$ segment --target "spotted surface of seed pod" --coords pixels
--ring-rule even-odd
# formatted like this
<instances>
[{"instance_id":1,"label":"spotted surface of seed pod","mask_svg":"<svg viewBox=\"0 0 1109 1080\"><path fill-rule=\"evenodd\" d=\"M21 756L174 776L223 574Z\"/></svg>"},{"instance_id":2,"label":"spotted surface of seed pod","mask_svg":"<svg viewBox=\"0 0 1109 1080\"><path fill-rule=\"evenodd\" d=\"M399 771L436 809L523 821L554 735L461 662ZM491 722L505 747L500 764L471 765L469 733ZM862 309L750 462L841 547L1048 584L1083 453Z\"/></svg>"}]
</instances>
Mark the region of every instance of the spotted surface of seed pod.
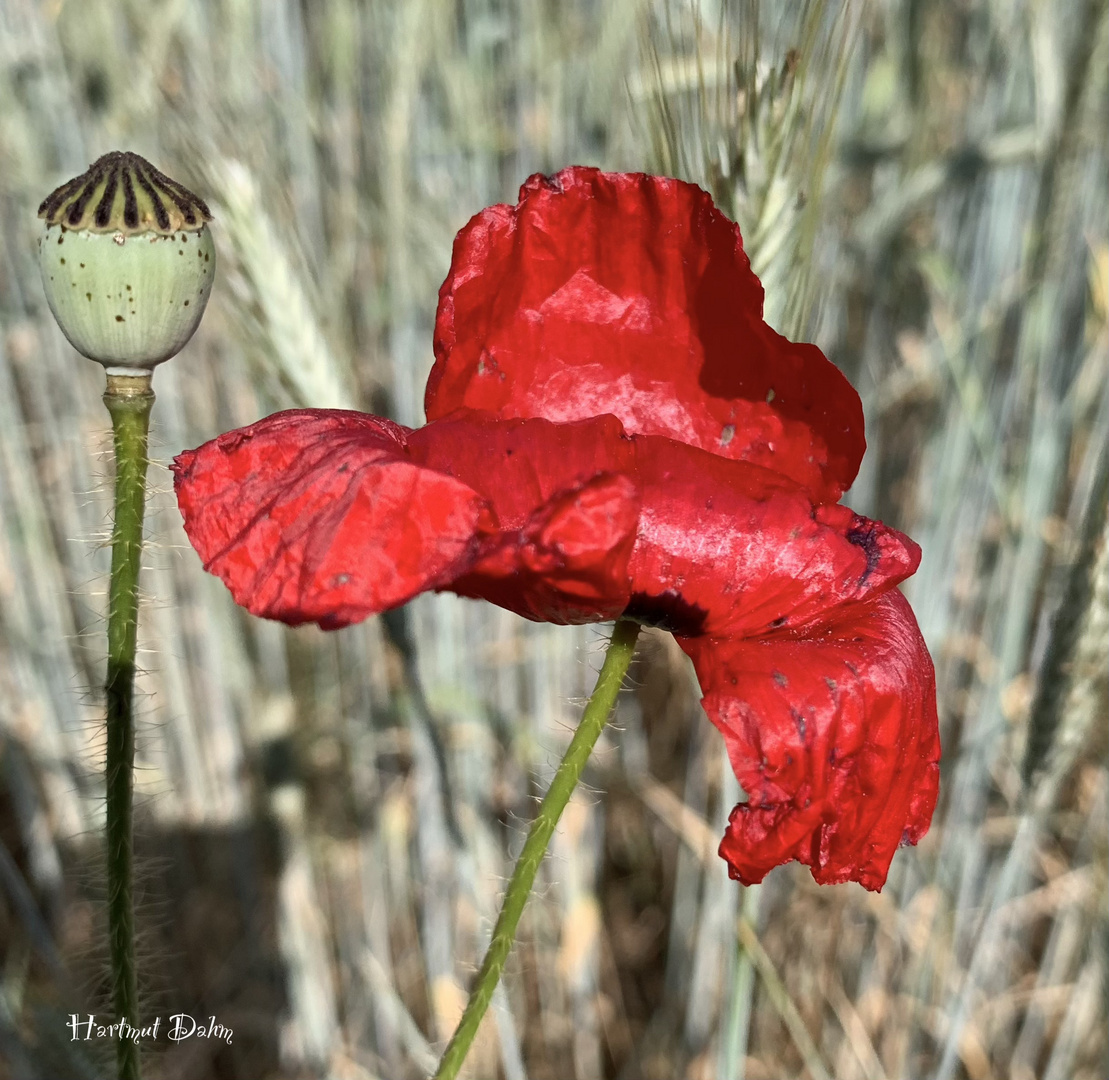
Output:
<instances>
[{"instance_id":1,"label":"spotted surface of seed pod","mask_svg":"<svg viewBox=\"0 0 1109 1080\"><path fill-rule=\"evenodd\" d=\"M202 316L214 281L215 249L207 222L212 218L205 202L134 153L114 152L99 158L84 174L62 185L44 200L38 211L46 226L39 242L41 276L50 308L68 340L82 354L104 365L112 375L148 370L176 354L192 336Z\"/></svg>"}]
</instances>

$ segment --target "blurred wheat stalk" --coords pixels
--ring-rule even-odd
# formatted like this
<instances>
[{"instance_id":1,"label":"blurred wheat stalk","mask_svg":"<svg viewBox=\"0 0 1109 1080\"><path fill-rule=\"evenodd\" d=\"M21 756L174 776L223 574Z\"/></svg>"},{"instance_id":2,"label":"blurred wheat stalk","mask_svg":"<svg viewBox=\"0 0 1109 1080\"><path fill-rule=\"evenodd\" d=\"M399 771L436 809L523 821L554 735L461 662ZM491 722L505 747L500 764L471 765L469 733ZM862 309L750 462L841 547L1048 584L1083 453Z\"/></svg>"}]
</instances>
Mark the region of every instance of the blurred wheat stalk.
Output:
<instances>
[{"instance_id":1,"label":"blurred wheat stalk","mask_svg":"<svg viewBox=\"0 0 1109 1080\"><path fill-rule=\"evenodd\" d=\"M927 842L899 855L886 892L818 888L792 868L743 893L713 852L736 791L717 739L700 713L687 670L661 636L649 649L594 778L599 792L570 808L473 1075L665 1078L1099 1078L1106 1075L1107 697L1106 491L1109 244L1106 3L1096 0L1019 8L990 0L796 5L566 2L259 3L176 0L151 13L140 1L39 4L0 0L0 827L0 1076L98 1076L96 1048L61 1040L67 1014L103 1009L95 926L99 652L107 486L92 462L105 443L95 372L78 368L46 316L33 259L34 206L53 183L119 143L140 151L212 199L223 275L200 337L160 385L152 453L162 458L286 404L373 406L418 423L435 297L456 227L534 172L576 161L671 172L701 182L741 224L776 326L817 340L863 392L871 449L848 503L910 532L926 553L909 591L937 662L946 757L943 803ZM150 1012L214 1014L237 1030L233 1047L172 1046L150 1059L150 1076L422 1076L455 1020L496 909L496 893L596 664L595 633L539 626L451 598L421 599L410 612L421 694L399 629L374 623L330 636L245 620L185 547L166 480L151 505L146 729L139 749L146 808Z\"/></svg>"}]
</instances>

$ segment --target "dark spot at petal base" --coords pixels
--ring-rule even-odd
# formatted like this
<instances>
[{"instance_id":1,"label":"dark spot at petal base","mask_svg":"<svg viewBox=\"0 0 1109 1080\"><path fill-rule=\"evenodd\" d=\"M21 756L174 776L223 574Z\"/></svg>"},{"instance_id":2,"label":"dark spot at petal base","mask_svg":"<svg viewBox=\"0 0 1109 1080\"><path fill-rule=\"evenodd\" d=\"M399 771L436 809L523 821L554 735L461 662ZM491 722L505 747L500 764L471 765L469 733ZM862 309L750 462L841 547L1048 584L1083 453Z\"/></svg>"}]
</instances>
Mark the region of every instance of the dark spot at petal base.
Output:
<instances>
[{"instance_id":1,"label":"dark spot at petal base","mask_svg":"<svg viewBox=\"0 0 1109 1080\"><path fill-rule=\"evenodd\" d=\"M866 570L860 578L859 585L863 584L879 563L881 553L880 548L876 535L876 524L864 518L856 516L855 522L845 535L848 542L858 547L864 552L867 563Z\"/></svg>"},{"instance_id":2,"label":"dark spot at petal base","mask_svg":"<svg viewBox=\"0 0 1109 1080\"><path fill-rule=\"evenodd\" d=\"M646 626L656 627L681 636L694 636L702 632L707 615L705 610L689 603L678 593L672 590L668 590L661 594L653 596L643 592L633 593L622 616Z\"/></svg>"}]
</instances>

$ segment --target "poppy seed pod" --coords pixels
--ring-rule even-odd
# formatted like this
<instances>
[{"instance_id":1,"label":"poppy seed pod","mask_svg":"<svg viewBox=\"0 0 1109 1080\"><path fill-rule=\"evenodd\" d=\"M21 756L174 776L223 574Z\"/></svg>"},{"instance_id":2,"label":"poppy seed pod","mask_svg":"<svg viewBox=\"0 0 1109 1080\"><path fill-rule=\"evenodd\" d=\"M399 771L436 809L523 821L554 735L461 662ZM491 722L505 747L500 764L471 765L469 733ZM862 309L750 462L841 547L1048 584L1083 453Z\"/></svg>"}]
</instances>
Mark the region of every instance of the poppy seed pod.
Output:
<instances>
[{"instance_id":1,"label":"poppy seed pod","mask_svg":"<svg viewBox=\"0 0 1109 1080\"><path fill-rule=\"evenodd\" d=\"M86 173L63 184L43 201L37 214L47 223L39 244L42 281L49 305L66 338L81 354L104 365L110 375L139 375L175 355L188 342L200 322L214 280L215 250L207 222L212 218L206 203L136 154L114 151L99 158Z\"/></svg>"}]
</instances>

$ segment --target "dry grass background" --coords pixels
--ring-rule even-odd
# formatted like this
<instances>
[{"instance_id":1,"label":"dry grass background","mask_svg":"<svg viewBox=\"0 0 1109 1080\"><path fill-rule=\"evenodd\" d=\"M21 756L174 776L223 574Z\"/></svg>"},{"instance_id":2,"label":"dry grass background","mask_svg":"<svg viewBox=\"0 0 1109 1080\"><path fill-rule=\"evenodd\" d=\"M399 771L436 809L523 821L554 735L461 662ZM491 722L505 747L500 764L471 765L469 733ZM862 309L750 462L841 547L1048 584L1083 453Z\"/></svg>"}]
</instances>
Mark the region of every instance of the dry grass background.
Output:
<instances>
[{"instance_id":1,"label":"dry grass background","mask_svg":"<svg viewBox=\"0 0 1109 1080\"><path fill-rule=\"evenodd\" d=\"M449 596L418 599L405 626L379 621L331 635L246 618L201 570L182 534L163 465L182 448L289 404L370 406L418 423L435 300L456 228L485 204L509 199L526 175L575 162L667 172L700 181L741 224L778 328L817 341L861 389L871 447L848 504L910 532L926 555L908 591L937 664L945 755L940 809L924 843L898 854L885 891L817 887L795 866L748 890L730 882L714 848L738 791L683 660L664 635L648 635L615 722L561 828L470 1073L477 1078L1101 1080L1108 1074L1107 480L1109 331L1109 30L1106 0L859 0L845 5L663 0L318 0L0 0L0 1075L29 1080L107 1076L107 1047L69 1041L68 1014L106 1011L100 901L100 703L109 467L101 371L73 354L48 316L35 267L36 207L43 194L109 148L134 148L208 198L216 214L218 285L198 337L156 377L139 756L142 964L149 1016L185 1011L234 1028L234 1042L159 1043L147 1057L150 1078L422 1077L459 1013L522 833L592 683L604 632L541 626Z\"/></svg>"}]
</instances>

